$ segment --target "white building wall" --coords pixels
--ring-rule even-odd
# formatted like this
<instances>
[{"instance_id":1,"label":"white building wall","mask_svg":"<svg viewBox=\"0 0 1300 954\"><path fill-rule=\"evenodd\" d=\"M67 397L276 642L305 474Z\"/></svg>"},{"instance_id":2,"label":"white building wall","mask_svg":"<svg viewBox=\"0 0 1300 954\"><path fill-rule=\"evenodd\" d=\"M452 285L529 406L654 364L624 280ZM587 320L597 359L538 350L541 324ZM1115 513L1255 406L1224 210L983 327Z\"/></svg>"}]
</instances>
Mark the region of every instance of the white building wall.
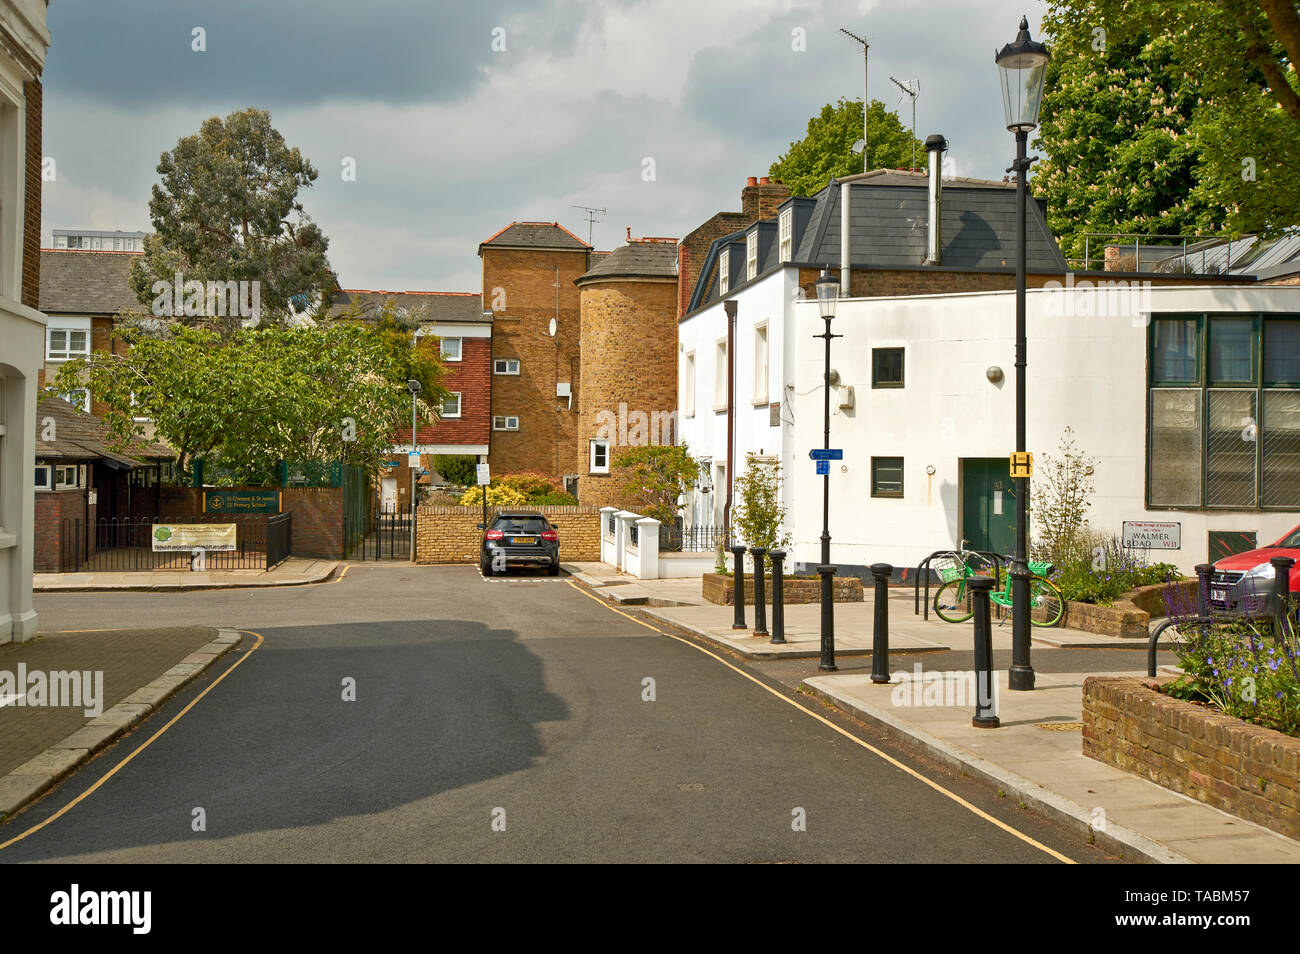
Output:
<instances>
[{"instance_id":1,"label":"white building wall","mask_svg":"<svg viewBox=\"0 0 1300 954\"><path fill-rule=\"evenodd\" d=\"M856 407L840 412L832 400L831 446L844 448L844 461L833 463L830 484L831 560L840 566L861 567L883 561L898 567L914 566L928 553L958 543L961 458L1005 458L1015 447L1015 293L995 293L845 300L838 305L831 364L855 390ZM1145 503L1147 384L1147 332L1141 301L1120 301L1110 292L1109 316L1103 291L1076 289L1027 293L1027 445L1040 465L1045 453L1055 455L1066 426L1072 427L1080 452L1098 458L1090 523L1097 530L1119 534L1124 519L1181 522L1182 549L1152 553L1188 572L1207 559L1208 530L1255 530L1261 547L1300 523L1300 513L1269 511L1146 510ZM815 301L795 303L792 340L793 438L784 455L795 563L818 563L822 517L822 482L806 454L823 443L822 342L811 337L823 329ZM1147 302L1152 312L1300 312L1300 288L1276 286L1264 288L1149 288ZM871 348L905 347L905 388L871 389ZM870 494L870 457L904 457L904 498L873 498ZM1003 381L993 385L985 375L991 365L1003 369Z\"/></svg>"}]
</instances>

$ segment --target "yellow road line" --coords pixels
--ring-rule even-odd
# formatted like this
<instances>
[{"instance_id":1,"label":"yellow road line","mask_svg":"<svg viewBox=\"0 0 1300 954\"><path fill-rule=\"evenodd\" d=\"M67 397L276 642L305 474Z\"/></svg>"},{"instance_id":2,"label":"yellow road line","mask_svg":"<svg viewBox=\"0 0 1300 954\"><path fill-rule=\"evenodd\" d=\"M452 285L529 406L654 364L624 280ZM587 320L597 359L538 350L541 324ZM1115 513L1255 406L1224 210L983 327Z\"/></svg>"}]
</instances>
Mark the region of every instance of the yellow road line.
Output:
<instances>
[{"instance_id":1,"label":"yellow road line","mask_svg":"<svg viewBox=\"0 0 1300 954\"><path fill-rule=\"evenodd\" d=\"M256 632L245 630L237 630L257 638L256 644L246 652L208 686L194 699L139 747L132 752L84 792L48 818L20 834L0 844L1 850L25 839L58 819L97 790L162 735L262 645L264 637Z\"/></svg>"},{"instance_id":2,"label":"yellow road line","mask_svg":"<svg viewBox=\"0 0 1300 954\"><path fill-rule=\"evenodd\" d=\"M660 635L676 640L694 648L736 672L778 698L822 723L836 732L906 773L985 820L1026 843L1067 864L1078 863L1073 860L985 812L945 787L865 741L761 681L750 673L694 642L659 630L655 627L607 603L570 580L569 584L578 591L608 609Z\"/></svg>"}]
</instances>

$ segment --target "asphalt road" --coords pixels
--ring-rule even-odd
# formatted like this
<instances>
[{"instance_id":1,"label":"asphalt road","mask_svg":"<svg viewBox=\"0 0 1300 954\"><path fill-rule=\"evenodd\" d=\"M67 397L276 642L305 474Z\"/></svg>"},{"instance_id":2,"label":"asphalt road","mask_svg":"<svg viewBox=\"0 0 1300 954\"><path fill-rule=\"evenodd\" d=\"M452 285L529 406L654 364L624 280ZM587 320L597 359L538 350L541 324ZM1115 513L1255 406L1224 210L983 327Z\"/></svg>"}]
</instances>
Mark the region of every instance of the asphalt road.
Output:
<instances>
[{"instance_id":1,"label":"asphalt road","mask_svg":"<svg viewBox=\"0 0 1300 954\"><path fill-rule=\"evenodd\" d=\"M137 729L0 830L0 844L67 809L49 824L0 851L0 861L223 862L311 861L662 862L1057 862L1050 850L1084 863L1115 860L996 794L901 751L751 666L752 680L689 641L658 634L597 602L565 579L483 580L473 567L360 566L337 583L297 588L213 592L37 595L43 630L207 623L250 630L242 645ZM940 785L939 791L826 725L807 710L833 720ZM240 664L160 736L154 734L241 658ZM355 680L355 701L344 701L345 680ZM1003 822L983 819L958 798ZM206 830L193 830L201 808Z\"/></svg>"}]
</instances>

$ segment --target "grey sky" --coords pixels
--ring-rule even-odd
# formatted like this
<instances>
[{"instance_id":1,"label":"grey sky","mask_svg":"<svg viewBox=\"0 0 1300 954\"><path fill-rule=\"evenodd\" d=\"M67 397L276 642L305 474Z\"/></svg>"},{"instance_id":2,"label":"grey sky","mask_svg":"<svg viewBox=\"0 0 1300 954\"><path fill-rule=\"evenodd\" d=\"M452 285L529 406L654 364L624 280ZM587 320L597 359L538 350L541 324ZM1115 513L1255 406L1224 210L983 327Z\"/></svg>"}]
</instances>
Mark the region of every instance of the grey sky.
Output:
<instances>
[{"instance_id":1,"label":"grey sky","mask_svg":"<svg viewBox=\"0 0 1300 954\"><path fill-rule=\"evenodd\" d=\"M494 0L482 3L418 0L53 0L47 16L53 39L45 71L44 152L57 163L57 180L43 184L43 245L55 227L148 229L147 202L159 155L208 117L251 105L270 110L275 126L317 166L321 176L301 199L331 239L330 258L345 287L470 291L480 286L477 244L513 220L556 220L585 238L588 230L579 204L609 209L594 233L597 248L613 248L626 234L680 237L718 210L735 210L746 176L763 174L825 102L862 95L861 49L836 31L841 25L871 40L870 91L910 123L910 108L888 77L919 78L917 133L947 135L958 174L1000 179L1014 145L1003 124L993 52L1014 37L1019 15L1027 13L1036 37L1043 0L1011 5L996 0L798 3L787 0ZM356 159L356 182L341 180L344 157ZM206 52L191 50L195 27L206 30ZM645 158L654 159L654 182L641 177ZM497 28L504 30L505 51L492 49ZM806 50L793 49L796 29L806 38Z\"/></svg>"}]
</instances>

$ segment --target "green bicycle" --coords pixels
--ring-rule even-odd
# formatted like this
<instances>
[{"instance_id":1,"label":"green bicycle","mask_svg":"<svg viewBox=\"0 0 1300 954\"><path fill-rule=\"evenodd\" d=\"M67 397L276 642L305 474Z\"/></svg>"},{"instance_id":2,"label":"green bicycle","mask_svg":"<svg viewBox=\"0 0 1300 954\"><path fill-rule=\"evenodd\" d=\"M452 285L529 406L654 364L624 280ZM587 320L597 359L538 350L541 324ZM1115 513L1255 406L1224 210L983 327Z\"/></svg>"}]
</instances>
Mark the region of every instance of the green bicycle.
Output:
<instances>
[{"instance_id":1,"label":"green bicycle","mask_svg":"<svg viewBox=\"0 0 1300 954\"><path fill-rule=\"evenodd\" d=\"M934 598L934 608L937 615L946 622L957 623L969 620L974 614L974 606L967 580L976 575L988 575L992 568L991 562L979 554L962 548L931 564L938 570L942 583ZM1029 581L1030 599L1030 620L1033 625L1048 627L1058 625L1064 614L1065 602L1061 590L1047 578L1055 567L1050 563L1029 560L1028 567L1033 575ZM1003 608L1013 607L1012 582L1008 575L1002 588L990 594L991 602Z\"/></svg>"}]
</instances>

